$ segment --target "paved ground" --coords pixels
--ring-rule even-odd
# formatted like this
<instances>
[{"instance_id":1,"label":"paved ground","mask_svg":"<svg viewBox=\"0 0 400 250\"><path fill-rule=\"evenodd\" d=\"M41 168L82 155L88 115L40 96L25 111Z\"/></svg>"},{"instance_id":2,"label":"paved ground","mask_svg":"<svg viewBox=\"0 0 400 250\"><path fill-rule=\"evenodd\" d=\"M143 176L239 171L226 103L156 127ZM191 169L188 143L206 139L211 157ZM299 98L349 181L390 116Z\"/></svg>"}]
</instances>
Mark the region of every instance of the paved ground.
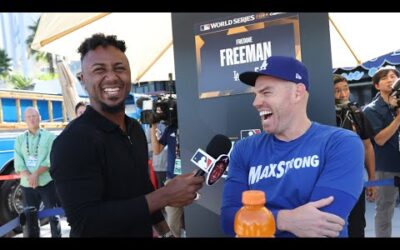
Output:
<instances>
[{"instance_id":1,"label":"paved ground","mask_svg":"<svg viewBox=\"0 0 400 250\"><path fill-rule=\"evenodd\" d=\"M375 204L373 203L367 202L366 207L366 216L367 224L365 232L366 237L375 237L374 220L375 208ZM400 206L395 207L395 212L393 220L393 229L392 233L393 237L400 237ZM61 219L62 231L63 238L64 237L69 237L69 233L70 229L67 222L65 217ZM46 238L51 237L50 227L49 224L48 224L41 227L41 236ZM15 237L22 237L22 233L18 235L14 236Z\"/></svg>"},{"instance_id":2,"label":"paved ground","mask_svg":"<svg viewBox=\"0 0 400 250\"><path fill-rule=\"evenodd\" d=\"M367 224L365 232L365 236L368 237L375 237L374 219L375 213L375 203L366 202L366 220ZM394 216L392 220L393 225L392 232L392 237L400 237L400 206L398 205L395 209Z\"/></svg>"},{"instance_id":3,"label":"paved ground","mask_svg":"<svg viewBox=\"0 0 400 250\"><path fill-rule=\"evenodd\" d=\"M69 227L65 217L62 217L61 219L62 237L65 238L69 237L70 227ZM51 237L50 224L48 224L41 227L41 237L44 238L49 238ZM21 234L15 235L14 238L22 238L23 236L22 232Z\"/></svg>"}]
</instances>

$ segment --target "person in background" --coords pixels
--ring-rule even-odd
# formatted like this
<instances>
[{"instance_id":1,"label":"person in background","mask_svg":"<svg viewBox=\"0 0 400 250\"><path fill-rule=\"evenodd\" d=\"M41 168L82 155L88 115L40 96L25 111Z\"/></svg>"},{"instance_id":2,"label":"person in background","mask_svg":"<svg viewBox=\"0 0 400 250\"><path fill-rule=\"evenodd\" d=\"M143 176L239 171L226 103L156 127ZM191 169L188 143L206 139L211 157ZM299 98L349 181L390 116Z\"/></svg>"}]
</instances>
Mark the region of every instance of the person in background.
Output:
<instances>
[{"instance_id":1,"label":"person in background","mask_svg":"<svg viewBox=\"0 0 400 250\"><path fill-rule=\"evenodd\" d=\"M156 131L157 127L157 123L153 123L151 126L151 140L153 151L153 155L157 155L161 153L167 145L168 149L167 162L166 184L173 180L177 174L175 171L175 167L181 168L180 164L179 143L178 124L176 108L176 103L171 101L171 105L169 108L172 110L171 117L166 120L171 120L168 124L160 138L161 139L157 139ZM184 229L184 221L183 208L179 207L168 206L164 208L167 215L167 222L171 230L175 237L180 237L185 234Z\"/></svg>"},{"instance_id":2,"label":"person in background","mask_svg":"<svg viewBox=\"0 0 400 250\"><path fill-rule=\"evenodd\" d=\"M85 112L87 104L85 102L81 101L77 103L75 107L75 110L76 118L80 116Z\"/></svg>"},{"instance_id":3,"label":"person in background","mask_svg":"<svg viewBox=\"0 0 400 250\"><path fill-rule=\"evenodd\" d=\"M153 154L153 165L154 169L157 179L158 186L160 187L164 186L164 184L166 180L167 169L168 163L168 145L166 145L161 151L159 154ZM156 106L156 114L159 118L160 116L159 122L155 124L156 130L156 139L159 141L164 132L167 127L166 122L166 115L162 109L160 105Z\"/></svg>"},{"instance_id":4,"label":"person in background","mask_svg":"<svg viewBox=\"0 0 400 250\"><path fill-rule=\"evenodd\" d=\"M253 87L255 97L253 104L259 114L264 133L257 134L236 142L231 154L228 176L225 182L222 198L221 219L224 232L232 236L236 235L233 230L235 215L242 205L241 200L242 192L246 190L261 190L266 193L267 201L266 206L273 213L276 223L276 237L347 237L346 219L360 195L363 185L364 149L359 136L349 130L320 124L309 119L306 111L310 86L307 67L295 58L280 56L270 56L266 61L266 67L258 72L246 72L239 75L241 81Z\"/></svg>"},{"instance_id":5,"label":"person in background","mask_svg":"<svg viewBox=\"0 0 400 250\"><path fill-rule=\"evenodd\" d=\"M54 142L50 157L52 166L50 171L71 228L70 237L153 237L153 227L161 237L171 237L172 234L161 212L162 208L166 206L182 207L192 203L203 184L204 178L195 177L193 173L185 174L172 179L168 184L155 191L149 177L148 164L148 152L145 134L139 122L125 115L125 101L131 89L131 73L128 59L125 53L126 48L125 42L112 35L106 36L100 33L84 40L78 50L81 55L82 81L88 93L90 102L84 114L64 129Z\"/></svg>"},{"instance_id":6,"label":"person in background","mask_svg":"<svg viewBox=\"0 0 400 250\"><path fill-rule=\"evenodd\" d=\"M134 113L134 117L132 117L138 120L138 121L142 121L143 117L142 119L143 103L145 101L151 101L151 98L147 97L139 97L136 101L136 112ZM143 127L143 124L142 125Z\"/></svg>"},{"instance_id":7,"label":"person in background","mask_svg":"<svg viewBox=\"0 0 400 250\"><path fill-rule=\"evenodd\" d=\"M368 181L375 181L375 156L371 138L373 138L373 132L370 123L356 103L350 103L349 96L350 98L350 92L347 79L340 75L334 74L333 77L336 112L336 116L337 126L350 130L358 134L363 141L365 153L365 166L368 176ZM367 187L369 188L364 188L356 204L349 215L348 222L348 233L349 237L365 237L365 229L366 225L365 214L365 196L370 201L374 201L376 194L376 187Z\"/></svg>"},{"instance_id":8,"label":"person in background","mask_svg":"<svg viewBox=\"0 0 400 250\"><path fill-rule=\"evenodd\" d=\"M391 95L392 90L391 86L398 80L400 73L393 67L383 67L378 70L372 78L372 82L375 88L379 91L375 99L363 109L364 113L368 119L372 127L374 136L373 144L375 153L376 176L377 180L393 178L400 175L400 136L399 132L400 122L399 107L397 98ZM377 237L391 237L392 233L392 220L397 199L399 195L398 188L393 186L379 186L377 192L375 222L375 232Z\"/></svg>"},{"instance_id":9,"label":"person in background","mask_svg":"<svg viewBox=\"0 0 400 250\"><path fill-rule=\"evenodd\" d=\"M34 206L38 212L42 201L45 208L49 209L57 207L57 198L54 183L49 173L50 163L49 154L56 135L44 129L40 129L40 124L41 118L38 110L33 107L27 107L24 113L25 121L29 129L17 137L14 146L14 164L15 172L21 175L20 183L22 191L22 195L24 208ZM50 221L51 235L55 238L61 238L60 216L51 216Z\"/></svg>"}]
</instances>

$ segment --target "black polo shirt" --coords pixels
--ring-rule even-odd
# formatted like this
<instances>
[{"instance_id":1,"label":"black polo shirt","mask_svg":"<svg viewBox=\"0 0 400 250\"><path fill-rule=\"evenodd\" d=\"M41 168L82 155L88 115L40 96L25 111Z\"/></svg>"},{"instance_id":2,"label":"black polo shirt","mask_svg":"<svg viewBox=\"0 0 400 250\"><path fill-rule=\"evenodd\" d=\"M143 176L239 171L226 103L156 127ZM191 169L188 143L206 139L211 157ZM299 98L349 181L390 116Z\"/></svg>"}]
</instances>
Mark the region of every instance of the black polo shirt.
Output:
<instances>
[{"instance_id":1,"label":"black polo shirt","mask_svg":"<svg viewBox=\"0 0 400 250\"><path fill-rule=\"evenodd\" d=\"M163 220L162 212L158 211L151 216L144 195L154 190L149 177L147 141L143 130L137 121L125 116L127 130L126 134L115 124L97 112L89 105L84 114L72 121L54 141L50 157L51 163L50 173L54 181L62 205L66 213L67 219L71 227L71 237L94 237L98 236L113 237L152 237L152 225Z\"/></svg>"}]
</instances>

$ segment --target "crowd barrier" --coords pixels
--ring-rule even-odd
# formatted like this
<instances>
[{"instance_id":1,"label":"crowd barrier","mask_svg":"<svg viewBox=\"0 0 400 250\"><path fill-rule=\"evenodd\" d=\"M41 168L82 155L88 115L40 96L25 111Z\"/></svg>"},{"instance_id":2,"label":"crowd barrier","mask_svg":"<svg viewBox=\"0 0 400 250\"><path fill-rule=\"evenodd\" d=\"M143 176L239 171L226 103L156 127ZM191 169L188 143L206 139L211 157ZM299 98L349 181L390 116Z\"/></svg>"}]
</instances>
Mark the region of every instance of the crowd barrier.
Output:
<instances>
[{"instance_id":1,"label":"crowd barrier","mask_svg":"<svg viewBox=\"0 0 400 250\"><path fill-rule=\"evenodd\" d=\"M37 223L33 222L42 219L47 217L59 215L60 216L64 216L65 214L64 210L60 207L55 208L51 209L47 209L37 212L36 207L27 207L19 216L6 223L0 227L0 238L7 234L16 228L20 226L23 228L24 237L39 237L41 231L37 227ZM11 174L7 175L0 175L0 181L5 181L9 180L20 179L20 175L16 174Z\"/></svg>"},{"instance_id":2,"label":"crowd barrier","mask_svg":"<svg viewBox=\"0 0 400 250\"><path fill-rule=\"evenodd\" d=\"M365 182L364 185L364 187L381 186L394 186L399 188L399 193L400 191L400 176L395 176L394 178L378 180Z\"/></svg>"},{"instance_id":3,"label":"crowd barrier","mask_svg":"<svg viewBox=\"0 0 400 250\"><path fill-rule=\"evenodd\" d=\"M51 209L47 209L37 212L36 207L26 207L23 212L17 217L8 222L0 227L0 237L2 237L10 232L19 226L23 227L23 237L29 237L34 238L40 236L40 230L39 230L37 221L44 218L58 215L63 217L65 214L64 210L60 207L55 208Z\"/></svg>"}]
</instances>

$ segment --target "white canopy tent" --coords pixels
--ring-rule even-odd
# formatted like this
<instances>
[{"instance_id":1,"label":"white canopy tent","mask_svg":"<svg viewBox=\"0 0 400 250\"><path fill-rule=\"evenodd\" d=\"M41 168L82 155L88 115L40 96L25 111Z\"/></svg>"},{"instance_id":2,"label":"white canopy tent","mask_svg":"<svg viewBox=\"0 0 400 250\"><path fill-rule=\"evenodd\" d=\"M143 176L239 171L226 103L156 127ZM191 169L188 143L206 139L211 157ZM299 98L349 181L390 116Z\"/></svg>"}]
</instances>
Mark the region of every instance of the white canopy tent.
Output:
<instances>
[{"instance_id":1,"label":"white canopy tent","mask_svg":"<svg viewBox=\"0 0 400 250\"><path fill-rule=\"evenodd\" d=\"M60 85L61 85L62 94L64 97L64 106L66 110L66 113L70 121L76 117L75 111L75 107L76 105L80 100L76 90L76 85L79 84L76 80L75 76L72 75L72 73L68 67L63 61L59 61L58 63L57 61L57 68L59 76Z\"/></svg>"},{"instance_id":2,"label":"white canopy tent","mask_svg":"<svg viewBox=\"0 0 400 250\"><path fill-rule=\"evenodd\" d=\"M400 19L400 13L329 13L330 23L331 49L333 68L344 67L355 67L367 61L383 55L400 49L400 34L398 31L398 23Z\"/></svg>"},{"instance_id":3,"label":"white canopy tent","mask_svg":"<svg viewBox=\"0 0 400 250\"><path fill-rule=\"evenodd\" d=\"M137 82L168 80L168 74L172 72L175 77L172 38L171 13L45 13L42 17L32 47L33 48L65 56L69 59L80 59L76 50L83 39L97 32L117 35L119 39L125 40L128 48L127 53L132 71L132 81ZM396 50L400 49L400 34L397 30L397 23L400 18L400 13L329 13L332 61L333 68L342 67L354 67L366 61Z\"/></svg>"},{"instance_id":4,"label":"white canopy tent","mask_svg":"<svg viewBox=\"0 0 400 250\"><path fill-rule=\"evenodd\" d=\"M68 60L80 60L77 49L83 40L95 33L103 33L107 35L117 35L118 39L125 40L127 47L126 53L130 63L132 75L132 81L137 82L169 80L168 75L170 72L175 77L172 40L171 13L44 13L41 18L38 29L32 44L33 49L49 52L67 57Z\"/></svg>"}]
</instances>

